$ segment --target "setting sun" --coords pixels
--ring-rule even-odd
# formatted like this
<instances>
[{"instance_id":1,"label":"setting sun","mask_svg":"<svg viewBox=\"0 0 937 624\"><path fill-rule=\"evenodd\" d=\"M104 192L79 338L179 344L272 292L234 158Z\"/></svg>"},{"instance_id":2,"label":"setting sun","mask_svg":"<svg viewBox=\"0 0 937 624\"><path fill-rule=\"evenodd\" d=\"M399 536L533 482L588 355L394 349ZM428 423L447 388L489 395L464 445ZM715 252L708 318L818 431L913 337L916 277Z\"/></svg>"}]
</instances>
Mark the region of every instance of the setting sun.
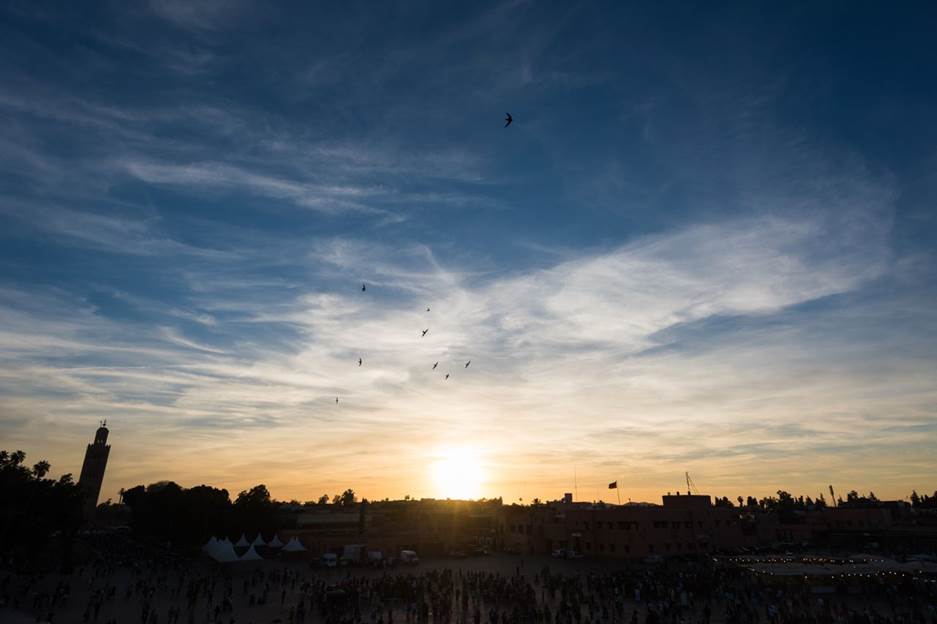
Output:
<instances>
[{"instance_id":1,"label":"setting sun","mask_svg":"<svg viewBox=\"0 0 937 624\"><path fill-rule=\"evenodd\" d=\"M472 449L462 448L448 448L440 450L435 456L436 460L431 464L430 469L435 486L436 496L457 499L475 499L480 497L481 489L485 476L480 455Z\"/></svg>"}]
</instances>

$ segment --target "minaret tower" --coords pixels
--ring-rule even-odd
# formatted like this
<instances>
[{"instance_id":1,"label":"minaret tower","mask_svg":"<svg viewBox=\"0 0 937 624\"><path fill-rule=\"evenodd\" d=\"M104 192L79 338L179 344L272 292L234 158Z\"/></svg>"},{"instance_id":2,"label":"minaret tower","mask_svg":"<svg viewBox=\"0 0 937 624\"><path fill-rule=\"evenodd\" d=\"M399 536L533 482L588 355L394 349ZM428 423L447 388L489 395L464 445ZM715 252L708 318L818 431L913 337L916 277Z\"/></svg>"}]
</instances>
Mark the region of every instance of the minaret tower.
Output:
<instances>
[{"instance_id":1,"label":"minaret tower","mask_svg":"<svg viewBox=\"0 0 937 624\"><path fill-rule=\"evenodd\" d=\"M96 508L102 485L110 448L107 441L109 431L106 426L106 421L102 421L96 432L93 443L88 444L79 480L79 486L84 490L85 502L85 514L86 520L92 519Z\"/></svg>"}]
</instances>

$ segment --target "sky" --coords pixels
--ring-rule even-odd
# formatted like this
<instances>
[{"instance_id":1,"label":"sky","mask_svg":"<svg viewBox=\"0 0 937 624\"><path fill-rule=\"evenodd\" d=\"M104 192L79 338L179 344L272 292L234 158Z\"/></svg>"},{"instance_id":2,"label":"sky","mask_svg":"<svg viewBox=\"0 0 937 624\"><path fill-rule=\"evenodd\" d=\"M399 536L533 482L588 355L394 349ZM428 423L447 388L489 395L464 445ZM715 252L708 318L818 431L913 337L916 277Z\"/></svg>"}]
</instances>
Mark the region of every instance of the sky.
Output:
<instances>
[{"instance_id":1,"label":"sky","mask_svg":"<svg viewBox=\"0 0 937 624\"><path fill-rule=\"evenodd\" d=\"M501 496L505 499L658 500L665 491L685 490L685 471L703 493L731 496L858 490L891 499L937 488L937 216L936 9L923 3L627 3L609 2L337 3L159 0L147 2L49 3L7 0L0 7L0 443L75 476L99 420L107 419L112 447L101 500L137 484L170 479L188 487L206 482L235 492L263 482L277 499L309 500L351 488L367 498Z\"/></svg>"}]
</instances>

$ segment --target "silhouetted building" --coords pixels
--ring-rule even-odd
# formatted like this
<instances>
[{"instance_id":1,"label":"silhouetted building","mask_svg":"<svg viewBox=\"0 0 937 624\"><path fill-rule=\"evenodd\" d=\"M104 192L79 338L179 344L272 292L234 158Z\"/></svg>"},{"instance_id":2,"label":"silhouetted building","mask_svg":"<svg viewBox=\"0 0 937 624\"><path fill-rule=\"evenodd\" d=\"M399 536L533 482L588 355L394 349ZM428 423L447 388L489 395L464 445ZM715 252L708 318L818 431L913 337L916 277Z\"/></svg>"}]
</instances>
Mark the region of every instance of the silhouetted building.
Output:
<instances>
[{"instance_id":1,"label":"silhouetted building","mask_svg":"<svg viewBox=\"0 0 937 624\"><path fill-rule=\"evenodd\" d=\"M500 545L507 551L522 554L543 554L558 553L617 558L642 558L650 556L675 556L700 555L736 549L746 544L741 528L738 509L714 507L708 495L669 495L663 496L663 505L644 503L630 503L619 505L565 502L567 500L532 506L506 506L502 508L499 531Z\"/></svg>"},{"instance_id":2,"label":"silhouetted building","mask_svg":"<svg viewBox=\"0 0 937 624\"><path fill-rule=\"evenodd\" d=\"M79 479L79 486L84 490L86 519L91 519L96 508L102 485L110 449L107 443L108 431L105 420L97 430L93 443L88 444Z\"/></svg>"},{"instance_id":3,"label":"silhouetted building","mask_svg":"<svg viewBox=\"0 0 937 624\"><path fill-rule=\"evenodd\" d=\"M501 500L472 501L421 499L401 501L370 501L362 517L360 504L349 507L334 505L313 505L295 513L295 526L281 530L281 539L297 536L307 548L309 558L328 552L342 554L344 545L364 544L368 550L382 551L387 557L395 557L404 549L416 551L421 556L464 555L493 547Z\"/></svg>"}]
</instances>

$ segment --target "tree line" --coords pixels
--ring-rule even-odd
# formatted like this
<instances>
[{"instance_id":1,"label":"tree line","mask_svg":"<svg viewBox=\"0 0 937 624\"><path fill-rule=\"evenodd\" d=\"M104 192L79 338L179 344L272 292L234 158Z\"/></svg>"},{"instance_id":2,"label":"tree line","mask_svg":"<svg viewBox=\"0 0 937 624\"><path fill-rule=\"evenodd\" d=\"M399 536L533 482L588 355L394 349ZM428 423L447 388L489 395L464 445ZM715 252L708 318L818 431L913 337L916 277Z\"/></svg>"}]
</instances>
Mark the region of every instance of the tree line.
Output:
<instances>
[{"instance_id":1,"label":"tree line","mask_svg":"<svg viewBox=\"0 0 937 624\"><path fill-rule=\"evenodd\" d=\"M57 555L68 565L71 558L71 547L75 536L84 522L82 493L70 474L65 474L57 479L47 478L51 466L45 459L30 466L26 463L26 454L20 450L12 452L0 450L0 499L3 503L0 519L0 552L4 557L17 563L34 562L50 543L53 536L60 538L57 543L61 550Z\"/></svg>"},{"instance_id":2,"label":"tree line","mask_svg":"<svg viewBox=\"0 0 937 624\"><path fill-rule=\"evenodd\" d=\"M777 490L776 495L759 498L751 496L743 497L739 495L736 499L737 505L741 509L751 511L804 510L826 509L829 505L822 492L815 500L808 496L800 496L796 497L784 490ZM872 491L863 496L855 490L851 490L847 494L845 499L837 497L834 506L860 508L880 507L884 504ZM918 509L930 509L937 508L937 490L933 496L920 495L914 490L910 496L911 506ZM732 507L736 506L728 497L716 497L713 504L718 507Z\"/></svg>"},{"instance_id":3,"label":"tree line","mask_svg":"<svg viewBox=\"0 0 937 624\"><path fill-rule=\"evenodd\" d=\"M139 485L121 492L123 502L132 512L131 526L135 534L141 537L167 540L180 547L196 548L212 536L236 536L242 533L252 537L259 532L268 537L285 523L280 511L287 503L273 499L267 487L261 484L240 492L232 502L227 490L204 485L185 488L169 480L144 486ZM357 497L351 488L331 498L331 505L351 507L356 506ZM317 503L307 502L306 505L329 505L329 497L325 495Z\"/></svg>"}]
</instances>

